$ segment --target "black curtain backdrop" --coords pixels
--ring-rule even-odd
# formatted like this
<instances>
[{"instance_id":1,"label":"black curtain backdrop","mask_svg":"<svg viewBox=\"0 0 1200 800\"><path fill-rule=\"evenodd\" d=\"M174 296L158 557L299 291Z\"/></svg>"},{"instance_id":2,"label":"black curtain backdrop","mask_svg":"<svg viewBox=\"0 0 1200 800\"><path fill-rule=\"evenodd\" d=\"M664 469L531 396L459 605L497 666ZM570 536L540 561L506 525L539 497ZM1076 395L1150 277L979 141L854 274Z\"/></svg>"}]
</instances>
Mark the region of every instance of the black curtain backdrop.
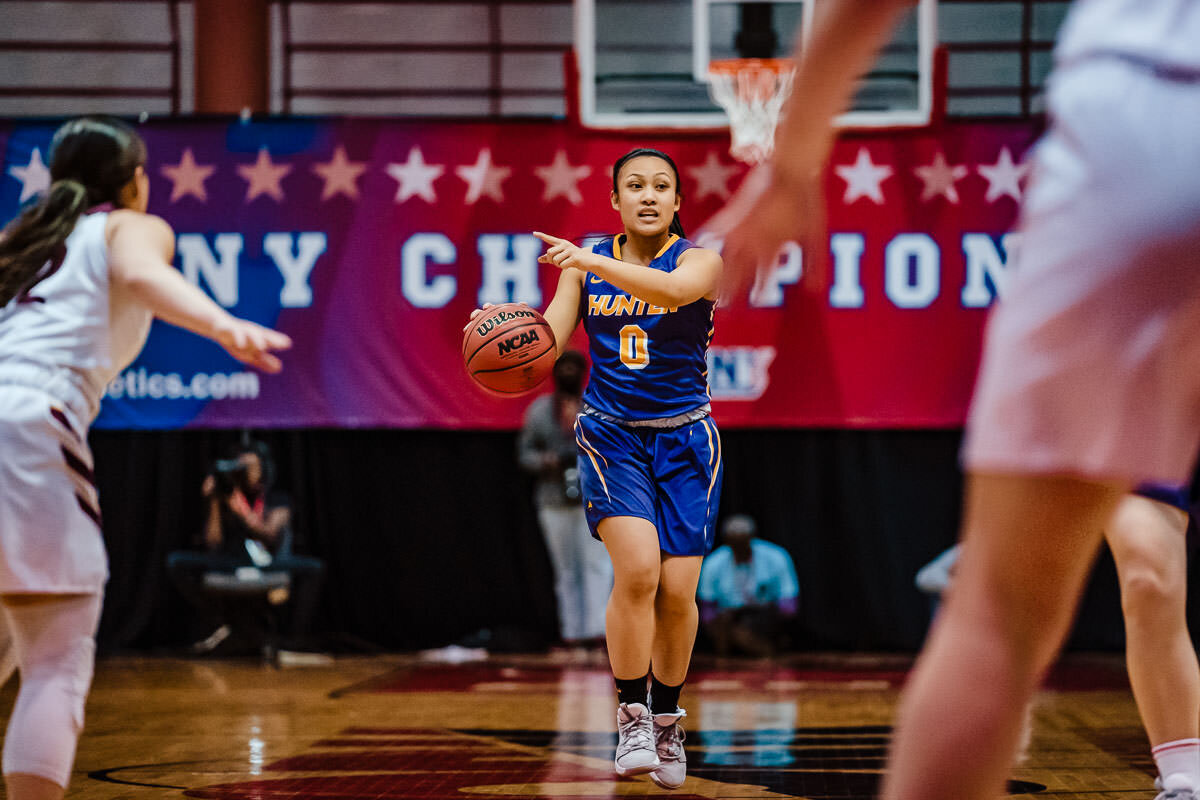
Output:
<instances>
[{"instance_id":1,"label":"black curtain backdrop","mask_svg":"<svg viewBox=\"0 0 1200 800\"><path fill-rule=\"evenodd\" d=\"M414 649L449 644L482 629L524 631L531 641L553 639L556 618L550 566L537 527L529 479L515 467L513 433L388 430L305 430L256 433L274 451L279 487L292 494L297 551L322 557L328 567L315 624L328 641L362 641L387 649ZM794 557L801 587L800 614L793 634L803 648L911 651L919 647L929 622L930 604L912 584L917 569L955 541L961 501L958 431L735 430L723 432L726 472L721 515L744 512L758 518L761 535L786 547ZM105 650L149 650L177 646L208 634L166 577L166 554L196 545L203 511L199 487L210 466L241 434L229 431L137 432L92 432L111 570L99 640ZM1115 649L1124 646L1115 573L1108 555L1102 553L1070 645L1078 649Z\"/></svg>"}]
</instances>

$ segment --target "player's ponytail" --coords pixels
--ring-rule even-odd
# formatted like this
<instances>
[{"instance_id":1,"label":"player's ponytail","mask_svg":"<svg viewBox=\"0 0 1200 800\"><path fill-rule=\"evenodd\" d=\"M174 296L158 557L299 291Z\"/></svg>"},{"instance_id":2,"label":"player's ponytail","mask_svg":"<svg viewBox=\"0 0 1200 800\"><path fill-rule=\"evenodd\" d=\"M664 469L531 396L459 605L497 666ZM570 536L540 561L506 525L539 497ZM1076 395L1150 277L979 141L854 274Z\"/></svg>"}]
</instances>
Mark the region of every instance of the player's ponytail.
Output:
<instances>
[{"instance_id":1,"label":"player's ponytail","mask_svg":"<svg viewBox=\"0 0 1200 800\"><path fill-rule=\"evenodd\" d=\"M671 157L662 151L652 148L635 148L622 156L614 163L612 175L612 190L614 194L618 193L618 178L621 167L632 158L643 156L653 156L664 160L671 168L675 177L676 194L682 199L682 190L677 166ZM669 227L669 232L683 238L687 238L678 214L676 212Z\"/></svg>"},{"instance_id":2,"label":"player's ponytail","mask_svg":"<svg viewBox=\"0 0 1200 800\"><path fill-rule=\"evenodd\" d=\"M138 167L144 165L146 153L144 143L132 128L119 120L96 117L84 117L67 122L55 132L50 151L51 186L0 233L0 308L46 276L52 261L74 228L79 218L88 208L108 203L119 206L123 188L132 180Z\"/></svg>"},{"instance_id":3,"label":"player's ponytail","mask_svg":"<svg viewBox=\"0 0 1200 800\"><path fill-rule=\"evenodd\" d=\"M676 212L669 227L669 232L676 235L681 239L687 238L678 214Z\"/></svg>"},{"instance_id":4,"label":"player's ponytail","mask_svg":"<svg viewBox=\"0 0 1200 800\"><path fill-rule=\"evenodd\" d=\"M70 179L55 182L34 204L24 210L0 235L0 308L4 307L16 296L35 284L43 277L56 253L73 229L79 217L87 207L87 188L78 182Z\"/></svg>"}]
</instances>

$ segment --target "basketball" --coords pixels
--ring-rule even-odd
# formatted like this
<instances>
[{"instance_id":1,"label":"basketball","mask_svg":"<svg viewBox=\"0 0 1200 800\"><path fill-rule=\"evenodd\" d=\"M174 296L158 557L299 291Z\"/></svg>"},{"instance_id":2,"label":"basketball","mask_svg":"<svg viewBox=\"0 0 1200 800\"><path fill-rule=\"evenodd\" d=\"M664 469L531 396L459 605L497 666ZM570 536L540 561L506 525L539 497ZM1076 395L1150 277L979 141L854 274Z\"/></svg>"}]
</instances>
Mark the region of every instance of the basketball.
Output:
<instances>
[{"instance_id":1,"label":"basketball","mask_svg":"<svg viewBox=\"0 0 1200 800\"><path fill-rule=\"evenodd\" d=\"M508 303L488 308L475 319L465 333L463 344L463 359L468 373L483 388L496 394L513 395L528 392L543 382L552 371L557 357L557 347L552 329L540 313L524 304Z\"/></svg>"}]
</instances>

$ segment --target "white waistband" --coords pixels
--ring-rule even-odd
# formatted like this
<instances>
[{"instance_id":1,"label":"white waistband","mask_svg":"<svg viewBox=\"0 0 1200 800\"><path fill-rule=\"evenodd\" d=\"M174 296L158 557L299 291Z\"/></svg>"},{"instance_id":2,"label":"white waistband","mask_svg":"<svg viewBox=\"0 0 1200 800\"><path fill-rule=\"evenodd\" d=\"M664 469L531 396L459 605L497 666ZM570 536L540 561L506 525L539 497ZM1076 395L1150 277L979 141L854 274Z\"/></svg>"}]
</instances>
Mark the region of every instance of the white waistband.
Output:
<instances>
[{"instance_id":1,"label":"white waistband","mask_svg":"<svg viewBox=\"0 0 1200 800\"><path fill-rule=\"evenodd\" d=\"M75 371L59 366L53 366L31 361L5 359L0 361L0 386L7 384L24 386L42 391L58 401L86 427L95 417L99 409L99 399L94 392L89 392L84 377Z\"/></svg>"},{"instance_id":2,"label":"white waistband","mask_svg":"<svg viewBox=\"0 0 1200 800\"><path fill-rule=\"evenodd\" d=\"M585 403L582 410L586 414L627 427L666 429L675 428L698 421L710 415L712 407L707 403L697 408L671 417L640 420L626 420L617 418L600 411Z\"/></svg>"}]
</instances>

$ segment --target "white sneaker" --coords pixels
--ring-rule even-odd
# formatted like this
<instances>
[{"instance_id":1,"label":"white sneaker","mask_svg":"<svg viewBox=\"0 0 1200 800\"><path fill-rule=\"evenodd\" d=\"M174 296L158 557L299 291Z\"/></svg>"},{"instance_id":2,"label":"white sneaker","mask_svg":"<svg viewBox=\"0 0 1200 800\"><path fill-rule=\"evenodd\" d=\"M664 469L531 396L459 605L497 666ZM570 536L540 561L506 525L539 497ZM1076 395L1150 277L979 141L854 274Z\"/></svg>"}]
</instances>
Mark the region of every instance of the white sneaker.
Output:
<instances>
[{"instance_id":1,"label":"white sneaker","mask_svg":"<svg viewBox=\"0 0 1200 800\"><path fill-rule=\"evenodd\" d=\"M659 714L653 715L656 750L661 766L649 774L651 778L658 786L667 789L678 789L686 780L686 756L683 746L685 732L678 724L679 720L686 716L686 711L677 707L674 714Z\"/></svg>"},{"instance_id":2,"label":"white sneaker","mask_svg":"<svg viewBox=\"0 0 1200 800\"><path fill-rule=\"evenodd\" d=\"M1187 776L1177 773L1173 773L1164 777L1155 779L1155 788L1161 791L1154 800L1194 800L1196 796L1194 788Z\"/></svg>"},{"instance_id":3,"label":"white sneaker","mask_svg":"<svg viewBox=\"0 0 1200 800\"><path fill-rule=\"evenodd\" d=\"M227 624L223 624L206 638L191 645L190 650L196 654L204 654L212 652L232 634L232 628Z\"/></svg>"},{"instance_id":4,"label":"white sneaker","mask_svg":"<svg viewBox=\"0 0 1200 800\"><path fill-rule=\"evenodd\" d=\"M642 704L627 704L621 703L617 710L618 742L614 761L616 773L621 777L651 772L661 766L655 744L655 735L653 718L646 706Z\"/></svg>"}]
</instances>

